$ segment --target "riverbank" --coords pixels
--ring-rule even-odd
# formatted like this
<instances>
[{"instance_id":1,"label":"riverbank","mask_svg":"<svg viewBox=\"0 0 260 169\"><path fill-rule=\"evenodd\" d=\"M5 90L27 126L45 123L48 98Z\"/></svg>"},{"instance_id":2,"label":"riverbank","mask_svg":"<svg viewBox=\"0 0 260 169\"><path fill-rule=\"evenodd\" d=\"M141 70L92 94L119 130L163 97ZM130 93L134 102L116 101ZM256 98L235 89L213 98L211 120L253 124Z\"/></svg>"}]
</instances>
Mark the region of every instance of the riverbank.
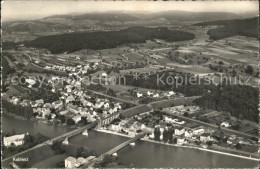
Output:
<instances>
[{"instance_id":1,"label":"riverbank","mask_svg":"<svg viewBox=\"0 0 260 169\"><path fill-rule=\"evenodd\" d=\"M164 145L176 147L187 148L192 149L196 149L201 151L205 151L209 152L214 153L225 155L241 158L249 160L259 161L259 159L258 158L254 158L240 155L233 154L225 152L218 151L209 149L201 148L202 147L197 147L189 145L184 145L172 144L161 142L156 141L149 139L145 138L141 138L141 140L153 143ZM95 131L111 134L125 137L132 138L131 136L126 135L119 133L108 130L105 130L99 129Z\"/></svg>"},{"instance_id":2,"label":"riverbank","mask_svg":"<svg viewBox=\"0 0 260 169\"><path fill-rule=\"evenodd\" d=\"M13 118L16 119L25 121L29 121L38 123L38 122L43 124L50 125L57 127L64 127L68 129L75 129L79 127L73 126L69 126L64 123L65 124L58 123L60 124L54 124L53 122L46 119L42 119L32 118L28 119L22 116L17 115L6 111L5 109L2 114Z\"/></svg>"}]
</instances>

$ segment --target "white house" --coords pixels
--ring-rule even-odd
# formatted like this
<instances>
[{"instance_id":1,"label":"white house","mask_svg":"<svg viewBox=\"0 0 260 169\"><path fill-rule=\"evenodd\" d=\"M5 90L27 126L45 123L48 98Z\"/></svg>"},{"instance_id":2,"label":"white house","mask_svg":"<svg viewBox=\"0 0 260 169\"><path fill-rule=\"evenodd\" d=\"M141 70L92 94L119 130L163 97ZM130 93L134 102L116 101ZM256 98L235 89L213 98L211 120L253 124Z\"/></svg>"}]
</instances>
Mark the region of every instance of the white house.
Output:
<instances>
[{"instance_id":1,"label":"white house","mask_svg":"<svg viewBox=\"0 0 260 169\"><path fill-rule=\"evenodd\" d=\"M120 129L122 128L118 125L116 125L112 124L111 126L111 130L118 131L122 130Z\"/></svg>"},{"instance_id":2,"label":"white house","mask_svg":"<svg viewBox=\"0 0 260 169\"><path fill-rule=\"evenodd\" d=\"M19 99L13 96L12 99L12 101L10 101L14 104L17 104L19 100Z\"/></svg>"},{"instance_id":3,"label":"white house","mask_svg":"<svg viewBox=\"0 0 260 169\"><path fill-rule=\"evenodd\" d=\"M177 138L177 144L180 145L184 144L185 143L185 139L183 138Z\"/></svg>"},{"instance_id":4,"label":"white house","mask_svg":"<svg viewBox=\"0 0 260 169\"><path fill-rule=\"evenodd\" d=\"M139 98L144 96L143 95L142 93L137 93L137 97Z\"/></svg>"},{"instance_id":5,"label":"white house","mask_svg":"<svg viewBox=\"0 0 260 169\"><path fill-rule=\"evenodd\" d=\"M208 141L212 140L212 139L209 133L203 133L200 137L200 141L204 142L204 143Z\"/></svg>"},{"instance_id":6,"label":"white house","mask_svg":"<svg viewBox=\"0 0 260 169\"><path fill-rule=\"evenodd\" d=\"M81 120L81 116L77 115L79 116L75 116L71 119L74 120L75 123L77 123Z\"/></svg>"},{"instance_id":7,"label":"white house","mask_svg":"<svg viewBox=\"0 0 260 169\"><path fill-rule=\"evenodd\" d=\"M154 98L158 98L159 96L158 92L157 94L153 95Z\"/></svg>"},{"instance_id":8,"label":"white house","mask_svg":"<svg viewBox=\"0 0 260 169\"><path fill-rule=\"evenodd\" d=\"M195 135L199 135L204 133L206 131L203 129L196 129L198 130L193 130L193 134Z\"/></svg>"},{"instance_id":9,"label":"white house","mask_svg":"<svg viewBox=\"0 0 260 169\"><path fill-rule=\"evenodd\" d=\"M50 109L46 108L42 108L42 116L45 117L45 116L50 114L51 113Z\"/></svg>"},{"instance_id":10,"label":"white house","mask_svg":"<svg viewBox=\"0 0 260 169\"><path fill-rule=\"evenodd\" d=\"M184 135L186 139L187 138L191 138L192 137L192 133L188 131L185 131Z\"/></svg>"},{"instance_id":11,"label":"white house","mask_svg":"<svg viewBox=\"0 0 260 169\"><path fill-rule=\"evenodd\" d=\"M77 162L76 158L69 156L71 157L66 158L65 161L65 168L75 168Z\"/></svg>"},{"instance_id":12,"label":"white house","mask_svg":"<svg viewBox=\"0 0 260 169\"><path fill-rule=\"evenodd\" d=\"M176 95L175 94L175 92L171 91L167 94L170 96Z\"/></svg>"},{"instance_id":13,"label":"white house","mask_svg":"<svg viewBox=\"0 0 260 169\"><path fill-rule=\"evenodd\" d=\"M221 127L230 127L231 125L227 122L223 122L222 124L221 122Z\"/></svg>"},{"instance_id":14,"label":"white house","mask_svg":"<svg viewBox=\"0 0 260 169\"><path fill-rule=\"evenodd\" d=\"M177 129L177 127L174 131L174 134L179 136L180 135L184 134L185 133L185 129Z\"/></svg>"},{"instance_id":15,"label":"white house","mask_svg":"<svg viewBox=\"0 0 260 169\"><path fill-rule=\"evenodd\" d=\"M16 135L8 137L4 137L3 140L3 142L4 146L8 147L14 145L14 146L18 146L24 144L24 140L25 134L19 134L21 135Z\"/></svg>"},{"instance_id":16,"label":"white house","mask_svg":"<svg viewBox=\"0 0 260 169\"><path fill-rule=\"evenodd\" d=\"M59 112L60 115L64 115L68 113L68 111L66 110L62 111Z\"/></svg>"},{"instance_id":17,"label":"white house","mask_svg":"<svg viewBox=\"0 0 260 169\"><path fill-rule=\"evenodd\" d=\"M153 95L153 93L149 91L147 93L148 96Z\"/></svg>"},{"instance_id":18,"label":"white house","mask_svg":"<svg viewBox=\"0 0 260 169\"><path fill-rule=\"evenodd\" d=\"M105 72L100 75L103 77L107 77L107 72L106 74Z\"/></svg>"},{"instance_id":19,"label":"white house","mask_svg":"<svg viewBox=\"0 0 260 169\"><path fill-rule=\"evenodd\" d=\"M59 100L57 101L55 101L51 104L53 105L55 109L59 109L62 108L63 102Z\"/></svg>"}]
</instances>

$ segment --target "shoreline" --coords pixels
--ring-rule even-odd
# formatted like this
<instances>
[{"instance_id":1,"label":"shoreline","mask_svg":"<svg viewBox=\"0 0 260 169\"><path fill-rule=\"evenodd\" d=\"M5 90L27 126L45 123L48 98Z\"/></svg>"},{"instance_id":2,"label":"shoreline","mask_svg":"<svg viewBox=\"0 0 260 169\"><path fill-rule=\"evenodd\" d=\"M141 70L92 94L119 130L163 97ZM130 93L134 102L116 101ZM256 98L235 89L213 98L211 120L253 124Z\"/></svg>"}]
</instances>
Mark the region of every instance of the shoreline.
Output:
<instances>
[{"instance_id":1,"label":"shoreline","mask_svg":"<svg viewBox=\"0 0 260 169\"><path fill-rule=\"evenodd\" d=\"M177 147L193 149L196 149L201 151L205 151L213 153L221 154L236 157L251 160L255 161L259 161L260 160L254 157L250 157L234 154L226 152L223 152L215 150L207 149L199 147L190 146L186 145L181 145L165 143L152 140L148 139L141 138L140 140L141 140L153 143L170 146ZM7 116L21 120L36 122L39 122L45 124L54 126L70 128L71 129L75 129L75 128L64 125L58 124L60 125L54 125L45 121L41 120L33 119L27 120L29 119L22 118L22 116L18 116L14 114L7 112L2 114ZM131 138L133 137L123 134L108 130L101 129L97 129L94 131L102 132L104 133L116 135L129 138Z\"/></svg>"},{"instance_id":2,"label":"shoreline","mask_svg":"<svg viewBox=\"0 0 260 169\"><path fill-rule=\"evenodd\" d=\"M12 113L10 113L6 111L5 114L3 111L2 114L1 120L5 115L7 116L18 120L29 121L37 123L40 123L55 127L63 127L71 129L75 129L78 127L72 127L65 124L56 124L56 125L53 123L47 120L41 119L32 118L28 119L22 116L17 115Z\"/></svg>"},{"instance_id":3,"label":"shoreline","mask_svg":"<svg viewBox=\"0 0 260 169\"><path fill-rule=\"evenodd\" d=\"M170 146L184 148L194 149L202 151L206 151L208 152L220 154L225 155L241 158L249 160L258 161L259 163L259 159L256 158L243 156L230 153L218 151L216 150L206 149L198 147L191 146L185 145L170 144L168 143L158 142L153 140L141 138L140 140L149 142L158 144ZM110 134L112 134L125 137L132 138L131 136L126 135L119 133L107 130L99 129L96 130L96 131L105 133Z\"/></svg>"}]
</instances>

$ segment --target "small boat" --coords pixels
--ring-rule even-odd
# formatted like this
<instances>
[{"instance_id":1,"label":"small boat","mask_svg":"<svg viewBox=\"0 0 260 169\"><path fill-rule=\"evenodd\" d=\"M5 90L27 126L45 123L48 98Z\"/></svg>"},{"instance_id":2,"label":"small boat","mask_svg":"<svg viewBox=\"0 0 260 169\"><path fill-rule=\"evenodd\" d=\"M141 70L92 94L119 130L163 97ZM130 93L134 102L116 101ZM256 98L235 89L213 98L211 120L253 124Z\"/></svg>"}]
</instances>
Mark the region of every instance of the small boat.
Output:
<instances>
[{"instance_id":1,"label":"small boat","mask_svg":"<svg viewBox=\"0 0 260 169\"><path fill-rule=\"evenodd\" d=\"M88 130L86 130L81 134L87 136L88 136Z\"/></svg>"},{"instance_id":2,"label":"small boat","mask_svg":"<svg viewBox=\"0 0 260 169\"><path fill-rule=\"evenodd\" d=\"M116 152L111 155L116 156L117 156L117 153Z\"/></svg>"},{"instance_id":3,"label":"small boat","mask_svg":"<svg viewBox=\"0 0 260 169\"><path fill-rule=\"evenodd\" d=\"M129 144L132 146L135 146L135 142L133 142Z\"/></svg>"}]
</instances>

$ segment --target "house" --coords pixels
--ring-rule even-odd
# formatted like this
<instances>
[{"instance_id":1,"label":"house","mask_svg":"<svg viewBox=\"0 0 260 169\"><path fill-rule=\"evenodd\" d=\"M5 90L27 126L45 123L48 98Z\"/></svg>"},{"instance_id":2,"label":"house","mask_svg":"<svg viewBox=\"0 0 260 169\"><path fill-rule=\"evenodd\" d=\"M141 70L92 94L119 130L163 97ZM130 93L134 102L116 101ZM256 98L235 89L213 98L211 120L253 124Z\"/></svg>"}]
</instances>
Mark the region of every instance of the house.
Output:
<instances>
[{"instance_id":1,"label":"house","mask_svg":"<svg viewBox=\"0 0 260 169\"><path fill-rule=\"evenodd\" d=\"M66 139L62 141L63 146L64 145L68 145L69 143L68 138L66 138Z\"/></svg>"},{"instance_id":2,"label":"house","mask_svg":"<svg viewBox=\"0 0 260 169\"><path fill-rule=\"evenodd\" d=\"M81 116L77 115L79 116L75 116L71 119L74 120L75 123L77 123L81 120Z\"/></svg>"},{"instance_id":3,"label":"house","mask_svg":"<svg viewBox=\"0 0 260 169\"><path fill-rule=\"evenodd\" d=\"M104 105L104 108L109 108L110 106L108 102L107 101Z\"/></svg>"},{"instance_id":4,"label":"house","mask_svg":"<svg viewBox=\"0 0 260 169\"><path fill-rule=\"evenodd\" d=\"M184 138L177 138L177 143L178 145L182 145L182 144L186 143Z\"/></svg>"},{"instance_id":5,"label":"house","mask_svg":"<svg viewBox=\"0 0 260 169\"><path fill-rule=\"evenodd\" d=\"M175 92L171 91L168 93L168 96L172 96L175 95Z\"/></svg>"},{"instance_id":6,"label":"house","mask_svg":"<svg viewBox=\"0 0 260 169\"><path fill-rule=\"evenodd\" d=\"M122 128L118 125L112 124L111 126L111 130L118 131L122 130L120 129Z\"/></svg>"},{"instance_id":7,"label":"house","mask_svg":"<svg viewBox=\"0 0 260 169\"><path fill-rule=\"evenodd\" d=\"M158 92L157 94L153 95L154 98L158 98L159 96Z\"/></svg>"},{"instance_id":8,"label":"house","mask_svg":"<svg viewBox=\"0 0 260 169\"><path fill-rule=\"evenodd\" d=\"M174 120L176 120L172 122L174 123L179 124L185 124L185 121L178 122L180 121L173 119Z\"/></svg>"},{"instance_id":9,"label":"house","mask_svg":"<svg viewBox=\"0 0 260 169\"><path fill-rule=\"evenodd\" d=\"M42 106L44 104L44 100L42 99L38 99L40 100L35 100L35 101L38 106Z\"/></svg>"},{"instance_id":10,"label":"house","mask_svg":"<svg viewBox=\"0 0 260 169\"><path fill-rule=\"evenodd\" d=\"M24 144L24 142L25 134L21 134L19 135L14 135L9 137L5 137L3 138L3 142L4 146L8 147L11 146L18 146Z\"/></svg>"},{"instance_id":11,"label":"house","mask_svg":"<svg viewBox=\"0 0 260 169\"><path fill-rule=\"evenodd\" d=\"M220 126L223 127L230 127L231 125L227 122L223 122L223 124L222 122Z\"/></svg>"},{"instance_id":12,"label":"house","mask_svg":"<svg viewBox=\"0 0 260 169\"><path fill-rule=\"evenodd\" d=\"M45 108L52 108L52 105L50 103L46 103L42 106Z\"/></svg>"},{"instance_id":13,"label":"house","mask_svg":"<svg viewBox=\"0 0 260 169\"><path fill-rule=\"evenodd\" d=\"M68 110L76 114L80 113L79 112L79 110L78 106L72 104L68 104L67 107Z\"/></svg>"},{"instance_id":14,"label":"house","mask_svg":"<svg viewBox=\"0 0 260 169\"><path fill-rule=\"evenodd\" d=\"M188 131L185 131L184 135L186 139L187 138L191 138L192 136L192 132Z\"/></svg>"},{"instance_id":15,"label":"house","mask_svg":"<svg viewBox=\"0 0 260 169\"><path fill-rule=\"evenodd\" d=\"M148 96L153 95L153 93L149 91L147 93Z\"/></svg>"},{"instance_id":16,"label":"house","mask_svg":"<svg viewBox=\"0 0 260 169\"><path fill-rule=\"evenodd\" d=\"M65 168L75 168L77 160L76 159L76 158L69 156L71 157L66 158L65 161Z\"/></svg>"},{"instance_id":17,"label":"house","mask_svg":"<svg viewBox=\"0 0 260 169\"><path fill-rule=\"evenodd\" d=\"M139 98L144 96L143 95L142 93L137 93L137 97Z\"/></svg>"},{"instance_id":18,"label":"house","mask_svg":"<svg viewBox=\"0 0 260 169\"><path fill-rule=\"evenodd\" d=\"M11 101L13 104L17 104L19 100L19 99L13 96Z\"/></svg>"},{"instance_id":19,"label":"house","mask_svg":"<svg viewBox=\"0 0 260 169\"><path fill-rule=\"evenodd\" d=\"M29 102L28 100L24 100L19 104L22 106L28 106Z\"/></svg>"},{"instance_id":20,"label":"house","mask_svg":"<svg viewBox=\"0 0 260 169\"><path fill-rule=\"evenodd\" d=\"M59 100L58 101L54 101L52 104L55 109L58 109L62 108L63 104L63 102Z\"/></svg>"},{"instance_id":21,"label":"house","mask_svg":"<svg viewBox=\"0 0 260 169\"><path fill-rule=\"evenodd\" d=\"M75 98L71 95L67 97L66 100L66 104L72 101L75 101Z\"/></svg>"},{"instance_id":22,"label":"house","mask_svg":"<svg viewBox=\"0 0 260 169\"><path fill-rule=\"evenodd\" d=\"M26 82L27 83L29 84L29 88L30 87L36 83L36 81L32 79L27 79L25 80Z\"/></svg>"},{"instance_id":23,"label":"house","mask_svg":"<svg viewBox=\"0 0 260 169\"><path fill-rule=\"evenodd\" d=\"M58 113L61 115L64 115L68 113L68 112L69 111L65 110Z\"/></svg>"},{"instance_id":24,"label":"house","mask_svg":"<svg viewBox=\"0 0 260 169\"><path fill-rule=\"evenodd\" d=\"M203 129L195 129L197 130L193 130L193 134L196 135L200 135L204 133L206 131Z\"/></svg>"},{"instance_id":25,"label":"house","mask_svg":"<svg viewBox=\"0 0 260 169\"><path fill-rule=\"evenodd\" d=\"M212 139L209 133L202 133L204 134L200 135L200 141L205 143L205 142L209 141L213 140Z\"/></svg>"},{"instance_id":26,"label":"house","mask_svg":"<svg viewBox=\"0 0 260 169\"><path fill-rule=\"evenodd\" d=\"M100 75L103 77L107 77L107 72L106 74L105 72Z\"/></svg>"},{"instance_id":27,"label":"house","mask_svg":"<svg viewBox=\"0 0 260 169\"><path fill-rule=\"evenodd\" d=\"M51 114L51 118L54 119L56 116L56 114Z\"/></svg>"},{"instance_id":28,"label":"house","mask_svg":"<svg viewBox=\"0 0 260 169\"><path fill-rule=\"evenodd\" d=\"M182 128L175 128L174 133L175 135L179 136L185 133L185 129L184 128L180 129Z\"/></svg>"},{"instance_id":29,"label":"house","mask_svg":"<svg viewBox=\"0 0 260 169\"><path fill-rule=\"evenodd\" d=\"M42 116L45 117L45 116L50 114L51 113L50 109L46 108L42 108Z\"/></svg>"}]
</instances>

